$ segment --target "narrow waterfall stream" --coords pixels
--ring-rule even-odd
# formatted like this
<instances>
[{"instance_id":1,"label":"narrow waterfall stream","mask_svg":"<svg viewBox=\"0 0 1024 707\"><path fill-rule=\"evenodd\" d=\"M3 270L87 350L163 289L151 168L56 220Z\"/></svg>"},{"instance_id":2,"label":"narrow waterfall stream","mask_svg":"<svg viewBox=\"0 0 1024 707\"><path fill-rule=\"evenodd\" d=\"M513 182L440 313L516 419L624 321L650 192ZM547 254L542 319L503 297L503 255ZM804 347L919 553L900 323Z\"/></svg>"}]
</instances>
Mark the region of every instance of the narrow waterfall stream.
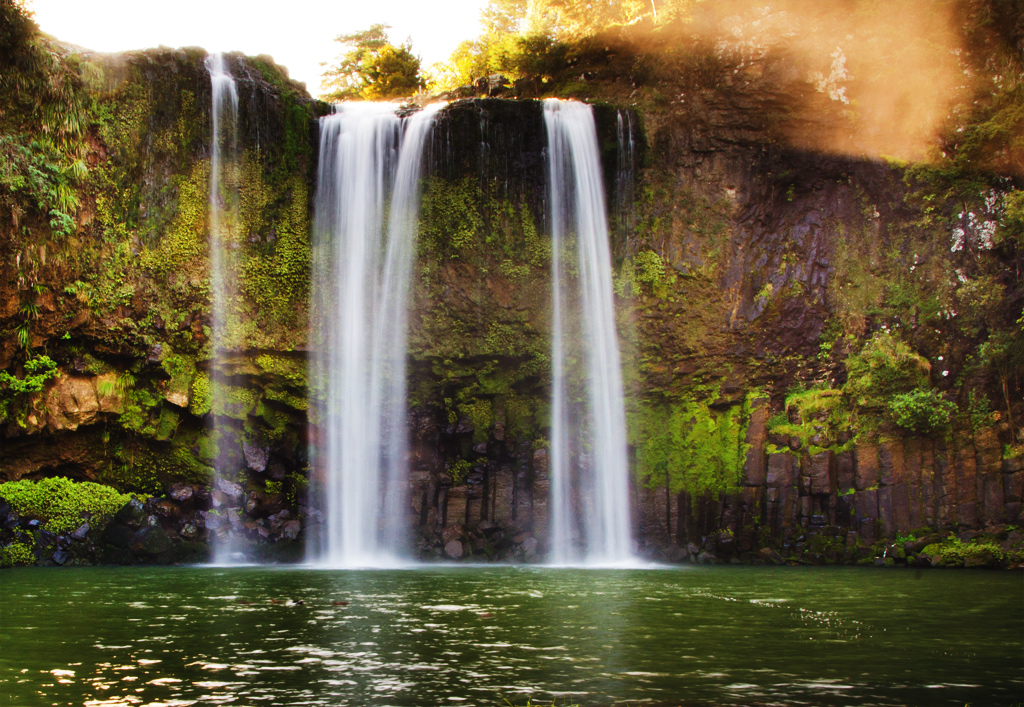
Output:
<instances>
[{"instance_id":1,"label":"narrow waterfall stream","mask_svg":"<svg viewBox=\"0 0 1024 707\"><path fill-rule=\"evenodd\" d=\"M602 174L592 108L584 104L550 99L543 102L548 141L549 181L549 209L551 214L553 298L551 445L551 520L549 561L555 565L577 564L603 566L628 564L633 561L624 403L621 364L612 294L611 259Z\"/></svg>"},{"instance_id":2,"label":"narrow waterfall stream","mask_svg":"<svg viewBox=\"0 0 1024 707\"><path fill-rule=\"evenodd\" d=\"M213 353L210 370L214 433L223 432L219 428L222 420L217 411L222 410L226 391L224 355L228 346L230 310L235 291L232 253L238 217L237 142L238 93L235 81L228 71L222 53L214 53L207 58L206 65L211 81L212 100L211 117L212 126L209 189L209 204L210 222L209 233L210 271L212 294L212 337ZM214 544L214 563L228 564L241 560L238 539L230 532ZM231 479L225 444L220 444L215 463L215 481Z\"/></svg>"},{"instance_id":3,"label":"narrow waterfall stream","mask_svg":"<svg viewBox=\"0 0 1024 707\"><path fill-rule=\"evenodd\" d=\"M410 270L415 247L419 181L423 150L440 103L404 119L397 117L394 104L365 103L340 105L337 113L322 119L314 224L313 305L311 321L311 377L314 388L311 498L321 521L307 541L307 559L331 567L385 567L400 564L404 553L404 488L407 483L406 325Z\"/></svg>"}]
</instances>

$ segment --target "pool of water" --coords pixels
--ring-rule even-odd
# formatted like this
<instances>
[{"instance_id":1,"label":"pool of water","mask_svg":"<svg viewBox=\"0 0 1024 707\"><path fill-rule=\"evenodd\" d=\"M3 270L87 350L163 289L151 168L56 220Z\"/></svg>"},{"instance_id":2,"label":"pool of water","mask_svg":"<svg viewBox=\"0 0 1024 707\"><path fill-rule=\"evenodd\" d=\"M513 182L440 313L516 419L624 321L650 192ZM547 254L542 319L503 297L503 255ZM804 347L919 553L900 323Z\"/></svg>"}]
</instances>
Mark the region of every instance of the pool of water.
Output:
<instances>
[{"instance_id":1,"label":"pool of water","mask_svg":"<svg viewBox=\"0 0 1024 707\"><path fill-rule=\"evenodd\" d=\"M509 567L445 567L387 571L184 567L150 568L13 569L0 574L0 702L5 705L472 705L578 704L729 705L1012 705L1024 699L1024 575L1014 573L853 568L731 567L608 571Z\"/></svg>"}]
</instances>

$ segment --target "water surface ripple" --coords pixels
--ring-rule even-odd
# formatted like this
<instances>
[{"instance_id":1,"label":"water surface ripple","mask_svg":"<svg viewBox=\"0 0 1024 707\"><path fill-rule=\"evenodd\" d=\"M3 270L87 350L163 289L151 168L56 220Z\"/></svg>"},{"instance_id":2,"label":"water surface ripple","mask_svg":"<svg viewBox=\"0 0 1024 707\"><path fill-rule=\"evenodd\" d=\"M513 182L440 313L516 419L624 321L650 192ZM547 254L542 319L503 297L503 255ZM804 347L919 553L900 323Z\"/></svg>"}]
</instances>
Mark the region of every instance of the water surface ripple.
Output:
<instances>
[{"instance_id":1,"label":"water surface ripple","mask_svg":"<svg viewBox=\"0 0 1024 707\"><path fill-rule=\"evenodd\" d=\"M856 568L776 568L730 567L615 571L509 567L342 571L252 568L146 568L16 569L0 573L0 703L14 705L490 705L534 703L692 705L1010 705L1024 693L1024 606L1020 574L977 572L921 572Z\"/></svg>"}]
</instances>

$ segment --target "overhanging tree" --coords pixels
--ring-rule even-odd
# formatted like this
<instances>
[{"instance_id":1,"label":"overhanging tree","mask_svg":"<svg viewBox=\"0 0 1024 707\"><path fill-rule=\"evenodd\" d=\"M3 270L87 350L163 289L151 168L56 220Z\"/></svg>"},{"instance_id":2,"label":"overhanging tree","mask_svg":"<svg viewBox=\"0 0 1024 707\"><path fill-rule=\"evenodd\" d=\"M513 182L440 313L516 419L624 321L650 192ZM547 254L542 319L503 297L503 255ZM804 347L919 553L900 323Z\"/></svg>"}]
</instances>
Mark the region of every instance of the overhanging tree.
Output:
<instances>
[{"instance_id":1,"label":"overhanging tree","mask_svg":"<svg viewBox=\"0 0 1024 707\"><path fill-rule=\"evenodd\" d=\"M333 101L367 99L386 99L412 95L425 86L420 74L420 59L414 55L408 42L398 46L391 43L387 35L388 25L375 24L365 30L338 36L335 40L349 49L339 57L338 63L327 70L324 75L324 92L321 96L324 100Z\"/></svg>"}]
</instances>

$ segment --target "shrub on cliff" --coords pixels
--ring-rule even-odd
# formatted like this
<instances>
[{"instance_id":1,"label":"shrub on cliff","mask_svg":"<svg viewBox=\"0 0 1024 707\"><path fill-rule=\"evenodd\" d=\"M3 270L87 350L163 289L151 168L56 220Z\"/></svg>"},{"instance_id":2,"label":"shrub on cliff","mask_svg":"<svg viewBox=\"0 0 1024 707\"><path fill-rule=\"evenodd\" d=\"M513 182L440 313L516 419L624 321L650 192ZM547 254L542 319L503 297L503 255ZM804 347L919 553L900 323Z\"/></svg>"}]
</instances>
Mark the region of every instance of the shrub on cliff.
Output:
<instances>
[{"instance_id":1,"label":"shrub on cliff","mask_svg":"<svg viewBox=\"0 0 1024 707\"><path fill-rule=\"evenodd\" d=\"M916 388L925 387L929 384L930 363L896 335L884 330L868 340L860 352L852 355L846 361L848 379L843 392L850 397L855 405L865 408L885 409L893 395L905 393Z\"/></svg>"},{"instance_id":2,"label":"shrub on cliff","mask_svg":"<svg viewBox=\"0 0 1024 707\"><path fill-rule=\"evenodd\" d=\"M31 357L23 365L24 373L23 377L19 378L5 371L0 371L0 422L6 421L10 417L19 409L23 408L32 394L42 391L47 382L58 375L56 364L50 357L44 355Z\"/></svg>"},{"instance_id":3,"label":"shrub on cliff","mask_svg":"<svg viewBox=\"0 0 1024 707\"><path fill-rule=\"evenodd\" d=\"M910 392L895 395L889 403L889 410L896 424L905 429L921 434L935 434L948 429L953 415L956 411L956 405L944 399L935 389L917 388Z\"/></svg>"},{"instance_id":4,"label":"shrub on cliff","mask_svg":"<svg viewBox=\"0 0 1024 707\"><path fill-rule=\"evenodd\" d=\"M92 525L106 521L133 498L144 498L134 494L123 494L110 487L90 482L77 482L63 477L55 477L37 481L23 480L0 484L0 498L7 500L19 515L34 517L45 521L45 529L55 533L65 533L75 530L84 522L83 513L88 516Z\"/></svg>"}]
</instances>

